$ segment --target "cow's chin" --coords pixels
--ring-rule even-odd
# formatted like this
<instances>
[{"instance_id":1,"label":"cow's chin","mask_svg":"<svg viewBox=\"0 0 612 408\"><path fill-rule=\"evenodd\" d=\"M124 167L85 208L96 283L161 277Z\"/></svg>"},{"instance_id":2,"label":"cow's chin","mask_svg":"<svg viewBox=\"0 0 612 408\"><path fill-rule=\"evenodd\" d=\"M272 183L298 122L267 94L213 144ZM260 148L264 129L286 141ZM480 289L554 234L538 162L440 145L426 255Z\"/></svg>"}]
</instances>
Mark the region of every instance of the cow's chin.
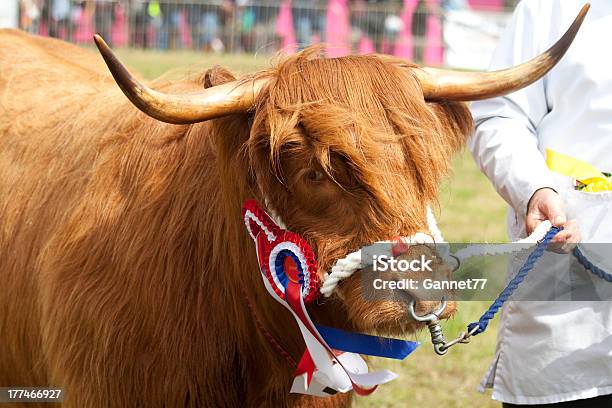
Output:
<instances>
[{"instance_id":1,"label":"cow's chin","mask_svg":"<svg viewBox=\"0 0 612 408\"><path fill-rule=\"evenodd\" d=\"M361 332L381 335L406 336L424 327L425 323L415 321L409 316L408 307L411 299L416 299L416 312L420 317L433 312L440 308L441 298L451 299L453 295L447 291L422 290L424 279L442 280L449 279L452 272L438 255L437 261L433 263L431 272L424 272L410 273L409 277L419 282L420 289L394 290L392 297L382 293L373 297L369 289L366 295L364 285L371 282L370 278L362 280L360 270L347 279L341 282L336 290L336 294L344 304L348 317L355 328ZM399 259L417 259L423 254L430 256L435 253L432 249L424 246L418 247L399 257ZM447 319L454 314L456 307L454 302L448 301L445 310L439 315L439 319ZM407 274L403 273L400 278L407 278Z\"/></svg>"}]
</instances>

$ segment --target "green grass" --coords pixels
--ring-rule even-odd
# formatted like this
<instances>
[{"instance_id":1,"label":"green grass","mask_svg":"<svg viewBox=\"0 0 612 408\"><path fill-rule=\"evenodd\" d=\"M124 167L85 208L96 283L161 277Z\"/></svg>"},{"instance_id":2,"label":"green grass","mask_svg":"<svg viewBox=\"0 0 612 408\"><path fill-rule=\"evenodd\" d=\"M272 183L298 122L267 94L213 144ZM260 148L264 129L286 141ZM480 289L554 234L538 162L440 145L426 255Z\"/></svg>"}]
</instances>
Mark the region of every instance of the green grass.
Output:
<instances>
[{"instance_id":1,"label":"green grass","mask_svg":"<svg viewBox=\"0 0 612 408\"><path fill-rule=\"evenodd\" d=\"M119 49L115 51L119 57L147 79L153 79L174 70L170 77L180 75L185 72L194 73L200 73L213 66L218 65L229 68L233 73L244 74L268 67L273 59L270 55L232 54L197 53L189 51L175 51L171 52L127 49Z\"/></svg>"},{"instance_id":2,"label":"green grass","mask_svg":"<svg viewBox=\"0 0 612 408\"><path fill-rule=\"evenodd\" d=\"M494 320L486 334L474 338L471 344L457 346L442 358L435 354L429 341L429 334L425 330L413 336L422 342L422 346L403 362L376 359L372 359L373 367L385 367L400 374L400 378L383 386L370 397L356 398L355 407L419 407L426 408L435 406L454 407L478 406L483 407L499 407L485 395L479 394L475 390L488 365L494 350L497 324ZM505 206L488 181L476 167L468 153L464 152L455 158L453 175L446 180L441 188L439 207L436 211L441 229L449 242L501 242L506 240L505 227ZM201 72L215 65L222 65L238 73L246 73L269 66L271 58L267 56L198 54L190 52L163 52L119 50L118 55L130 66L147 78L152 79L171 70L181 69L174 72ZM461 302L456 316L443 324L447 339L452 338L465 328L466 323L477 320L487 306L488 302Z\"/></svg>"}]
</instances>

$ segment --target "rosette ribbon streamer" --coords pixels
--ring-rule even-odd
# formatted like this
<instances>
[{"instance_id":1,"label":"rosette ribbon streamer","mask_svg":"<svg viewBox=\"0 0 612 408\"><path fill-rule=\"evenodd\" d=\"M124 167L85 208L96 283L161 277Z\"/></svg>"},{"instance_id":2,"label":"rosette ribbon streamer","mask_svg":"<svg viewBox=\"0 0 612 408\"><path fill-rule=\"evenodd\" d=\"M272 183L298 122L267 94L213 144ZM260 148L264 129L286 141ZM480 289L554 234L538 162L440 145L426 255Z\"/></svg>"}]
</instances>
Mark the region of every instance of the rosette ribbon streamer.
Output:
<instances>
[{"instance_id":1,"label":"rosette ribbon streamer","mask_svg":"<svg viewBox=\"0 0 612 408\"><path fill-rule=\"evenodd\" d=\"M387 370L368 373L368 366L359 354L365 354L397 359L403 359L415 349L419 343L371 336L346 332L336 329L315 325L310 318L305 304L313 301L319 294L319 282L317 274L317 263L313 252L307 241L299 235L281 228L254 200L247 200L243 207L243 216L246 227L256 246L258 260L265 288L274 299L290 311L296 321L307 348L298 365L290 392L321 396L329 396L339 392L346 392L353 390L360 395L367 395L373 392L377 386L397 378L397 374Z\"/></svg>"}]
</instances>

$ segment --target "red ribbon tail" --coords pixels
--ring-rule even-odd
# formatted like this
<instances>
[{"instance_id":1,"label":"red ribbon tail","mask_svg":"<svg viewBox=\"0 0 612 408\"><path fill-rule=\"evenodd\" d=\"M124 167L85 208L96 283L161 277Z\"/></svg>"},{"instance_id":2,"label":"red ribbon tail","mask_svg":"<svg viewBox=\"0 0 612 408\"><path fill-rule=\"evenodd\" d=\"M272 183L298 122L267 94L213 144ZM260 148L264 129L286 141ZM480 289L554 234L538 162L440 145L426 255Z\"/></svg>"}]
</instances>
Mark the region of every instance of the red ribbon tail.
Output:
<instances>
[{"instance_id":1,"label":"red ribbon tail","mask_svg":"<svg viewBox=\"0 0 612 408\"><path fill-rule=\"evenodd\" d=\"M298 364L294 374L295 376L299 376L305 373L307 374L307 387L310 386L313 374L315 370L315 365L307 348L306 349L301 358Z\"/></svg>"},{"instance_id":2,"label":"red ribbon tail","mask_svg":"<svg viewBox=\"0 0 612 408\"><path fill-rule=\"evenodd\" d=\"M364 388L357 385L353 383L353 389L358 395L363 396L367 396L371 394L376 390L378 386L377 385L371 388Z\"/></svg>"}]
</instances>

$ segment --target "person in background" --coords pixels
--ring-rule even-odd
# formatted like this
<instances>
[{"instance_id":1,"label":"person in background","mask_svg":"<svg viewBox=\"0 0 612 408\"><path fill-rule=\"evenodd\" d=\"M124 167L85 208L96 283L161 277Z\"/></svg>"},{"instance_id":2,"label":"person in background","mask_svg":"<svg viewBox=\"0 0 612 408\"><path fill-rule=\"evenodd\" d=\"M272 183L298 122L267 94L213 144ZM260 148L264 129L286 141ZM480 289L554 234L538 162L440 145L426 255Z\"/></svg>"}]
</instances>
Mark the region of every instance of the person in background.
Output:
<instances>
[{"instance_id":1,"label":"person in background","mask_svg":"<svg viewBox=\"0 0 612 408\"><path fill-rule=\"evenodd\" d=\"M458 11L468 9L469 7L467 0L443 0L441 6L444 10L453 11Z\"/></svg>"},{"instance_id":2,"label":"person in background","mask_svg":"<svg viewBox=\"0 0 612 408\"><path fill-rule=\"evenodd\" d=\"M187 4L188 19L193 49L200 49L202 46L201 37L200 39L202 28L202 16L204 12L205 7L207 8L209 6L201 3L194 3Z\"/></svg>"},{"instance_id":3,"label":"person in background","mask_svg":"<svg viewBox=\"0 0 612 408\"><path fill-rule=\"evenodd\" d=\"M511 241L526 236L545 220L564 229L553 239L551 250L567 254L577 242L612 242L612 193L580 192L580 183L550 164L553 156L567 155L608 173L612 170L612 54L606 51L612 34L612 3L608 0L590 0L591 8L581 29L569 50L556 67L542 79L528 87L507 96L473 103L471 107L475 123L475 133L467 143L474 159L509 205L508 226ZM492 397L507 407L523 406L612 407L612 301L598 301L593 297L586 300L575 300L509 301L502 309L496 354L490 368L481 385L481 390L493 388ZM585 0L525 0L519 4L493 58L492 69L500 69L527 61L545 50L559 38L584 4ZM610 284L592 275L576 262L568 263L568 256L548 252L544 257L551 262L563 261L564 268L542 268L529 275L528 287L548 289L565 276L571 279L567 287L585 281L595 288Z\"/></svg>"},{"instance_id":4,"label":"person in background","mask_svg":"<svg viewBox=\"0 0 612 408\"><path fill-rule=\"evenodd\" d=\"M95 0L94 21L95 31L102 36L109 45L112 46L112 28L114 21L114 4L112 0Z\"/></svg>"},{"instance_id":5,"label":"person in background","mask_svg":"<svg viewBox=\"0 0 612 408\"><path fill-rule=\"evenodd\" d=\"M51 5L51 18L49 26L49 35L53 37L67 39L70 34L71 4L70 0L52 0Z\"/></svg>"},{"instance_id":6,"label":"person in background","mask_svg":"<svg viewBox=\"0 0 612 408\"><path fill-rule=\"evenodd\" d=\"M198 50L221 52L225 48L220 38L221 29L220 24L220 20L224 11L222 0L206 4L198 3L191 4L188 9L188 17L191 30L192 42L193 47Z\"/></svg>"},{"instance_id":7,"label":"person in background","mask_svg":"<svg viewBox=\"0 0 612 408\"><path fill-rule=\"evenodd\" d=\"M130 0L129 18L130 24L130 36L131 34L130 42L131 46L144 49L148 48L148 30L150 22L149 12L148 14L149 3L148 1L140 0Z\"/></svg>"},{"instance_id":8,"label":"person in background","mask_svg":"<svg viewBox=\"0 0 612 408\"><path fill-rule=\"evenodd\" d=\"M324 42L325 24L327 1L319 0L318 1L292 0L292 10L294 29L296 34L296 38L299 51L311 45L315 42Z\"/></svg>"},{"instance_id":9,"label":"person in background","mask_svg":"<svg viewBox=\"0 0 612 408\"><path fill-rule=\"evenodd\" d=\"M238 0L237 4L241 21L241 44L244 51L249 52L258 52L272 45L271 39L273 38L274 20L278 14L279 8L279 2L274 0L261 0L256 4L246 0Z\"/></svg>"},{"instance_id":10,"label":"person in background","mask_svg":"<svg viewBox=\"0 0 612 408\"><path fill-rule=\"evenodd\" d=\"M21 0L20 7L20 20L19 27L23 30L27 31L34 34L37 34L39 30L39 24L41 13L43 0Z\"/></svg>"},{"instance_id":11,"label":"person in background","mask_svg":"<svg viewBox=\"0 0 612 408\"><path fill-rule=\"evenodd\" d=\"M414 48L413 53L415 62L424 63L424 58L426 39L428 11L425 0L419 0L419 1L415 10L412 22L412 33L414 40Z\"/></svg>"},{"instance_id":12,"label":"person in background","mask_svg":"<svg viewBox=\"0 0 612 408\"><path fill-rule=\"evenodd\" d=\"M401 2L389 0L355 0L352 5L353 7L352 19L354 20L353 25L357 27L373 44L376 52L385 53L392 53L391 46L402 27L394 30L393 24L388 24L392 22L394 16L397 20L401 10Z\"/></svg>"},{"instance_id":13,"label":"person in background","mask_svg":"<svg viewBox=\"0 0 612 408\"><path fill-rule=\"evenodd\" d=\"M236 30L236 4L235 0L222 0L222 3L220 17L220 24L219 37L223 45L223 49L227 51L231 51L237 48L236 43L237 42L234 34Z\"/></svg>"},{"instance_id":14,"label":"person in background","mask_svg":"<svg viewBox=\"0 0 612 408\"><path fill-rule=\"evenodd\" d=\"M156 47L160 49L165 50L169 48L171 42L170 38L172 35L172 30L171 26L172 22L171 15L171 5L167 3L163 2L158 2L159 15L157 31L157 40Z\"/></svg>"},{"instance_id":15,"label":"person in background","mask_svg":"<svg viewBox=\"0 0 612 408\"><path fill-rule=\"evenodd\" d=\"M174 2L161 1L163 2L159 2L159 6L161 18L161 26L158 33L158 47L165 50L170 49L174 50L182 47L182 42L180 36L181 12L182 5Z\"/></svg>"}]
</instances>

